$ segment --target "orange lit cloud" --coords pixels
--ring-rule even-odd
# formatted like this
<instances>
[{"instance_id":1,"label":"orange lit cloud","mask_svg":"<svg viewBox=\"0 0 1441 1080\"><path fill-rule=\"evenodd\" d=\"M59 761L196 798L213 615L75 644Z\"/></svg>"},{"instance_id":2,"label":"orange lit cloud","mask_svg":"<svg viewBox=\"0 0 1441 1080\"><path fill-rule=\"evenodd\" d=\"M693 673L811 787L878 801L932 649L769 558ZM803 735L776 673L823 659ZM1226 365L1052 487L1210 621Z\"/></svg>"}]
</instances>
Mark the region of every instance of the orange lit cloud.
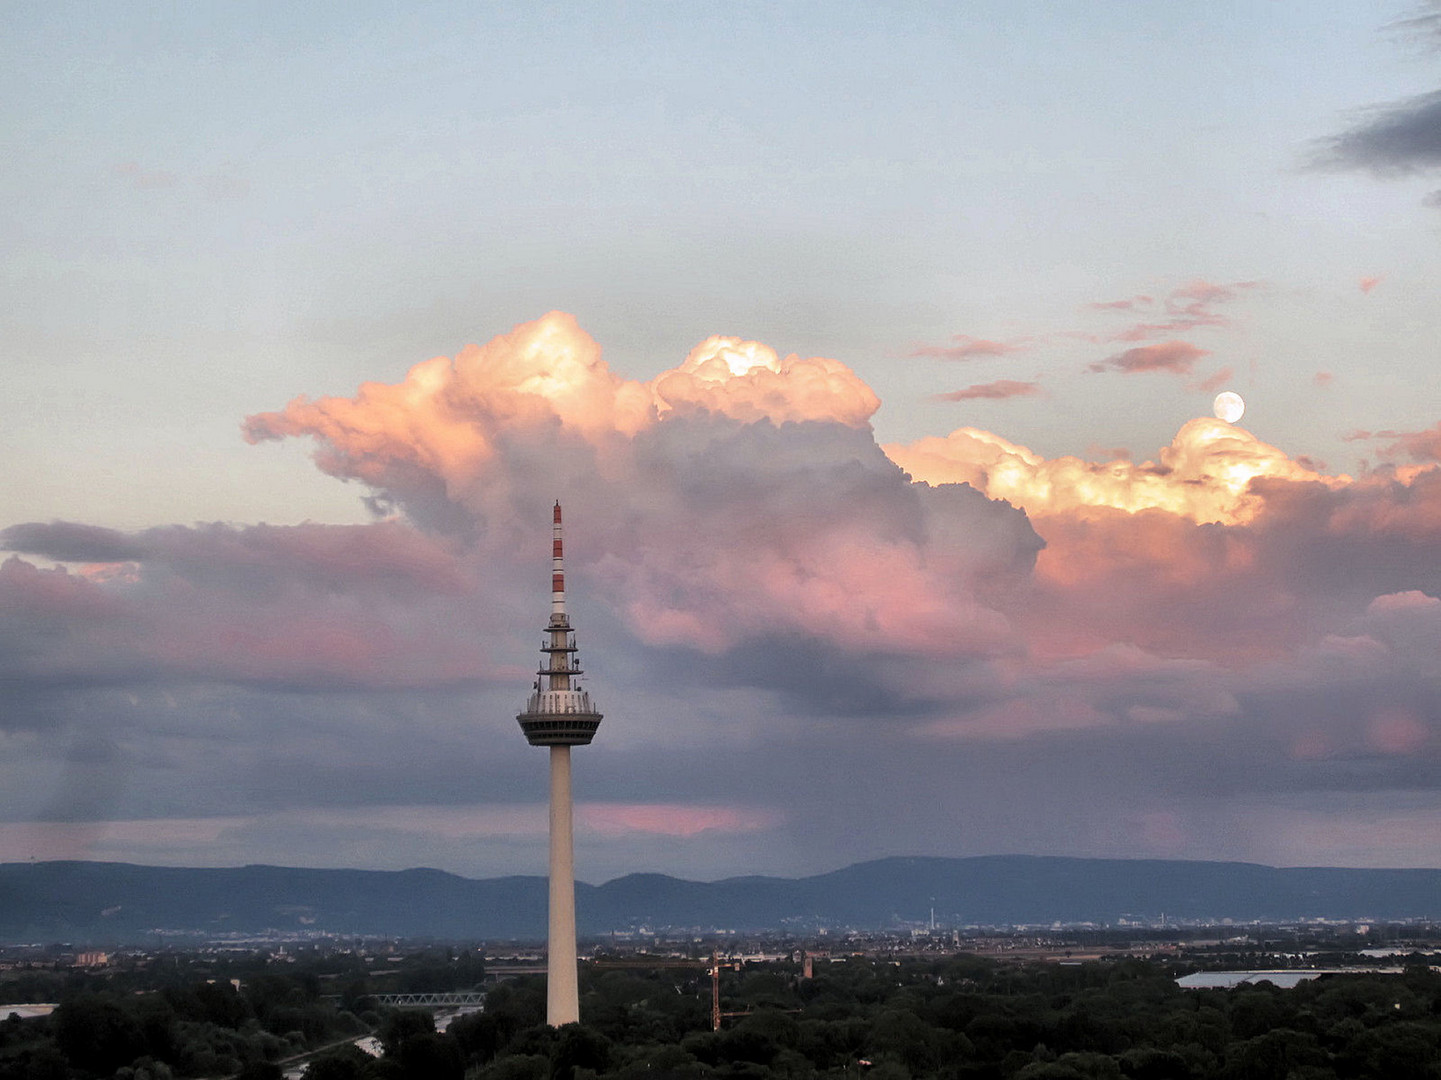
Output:
<instances>
[{"instance_id":1,"label":"orange lit cloud","mask_svg":"<svg viewBox=\"0 0 1441 1080\"><path fill-rule=\"evenodd\" d=\"M0 679L8 688L0 735L16 761L40 760L88 799L91 777L114 775L116 827L40 827L41 853L141 857L153 795L183 771L192 795L152 829L163 843L244 861L262 833L278 853L318 834L325 859L357 828L384 852L531 848L543 867L543 792L512 717L532 673L548 575L549 503L565 503L572 610L611 731L576 816L595 841L623 850L802 845L831 828L846 852L868 828L877 851L914 824L914 805L937 806L955 829L1025 815L1048 828L1087 805L1087 828L1120 828L1154 846L1178 844L1192 817L1158 808L1201 786L1228 808L1257 789L1326 797L1436 787L1441 709L1441 480L1431 430L1361 433L1416 459L1346 478L1210 416L1188 421L1159 451L1051 457L977 427L880 448L870 425L877 397L841 362L787 355L735 337L710 337L653 380L622 378L569 316L554 314L342 397L302 399L246 422L250 439L310 438L322 469L358 484L383 519L366 526L192 526L126 532L63 522L20 524L0 532L0 607ZM1163 299L1106 304L1207 321L1237 288L1194 285ZM982 400L1035 384L1002 381L969 388ZM1176 370L1187 360L1151 355L1129 370ZM862 777L839 797L833 777ZM656 802L638 803L638 776Z\"/></svg>"},{"instance_id":2,"label":"orange lit cloud","mask_svg":"<svg viewBox=\"0 0 1441 1080\"><path fill-rule=\"evenodd\" d=\"M515 560L512 528L543 490L585 520L595 554L588 578L609 590L635 633L650 644L683 644L719 653L752 636L813 627L844 648L988 653L1011 646L1009 624L975 596L982 581L1027 571L1039 543L1023 518L1009 508L958 492L933 501L912 488L876 446L867 421L880 402L868 386L837 360L779 356L767 346L730 337L709 337L674 368L643 384L612 375L595 344L567 315L553 313L478 347L417 365L399 385L365 384L354 398L298 399L280 412L250 417L245 430L252 441L306 434L317 439L320 467L371 486L379 502L479 543L477 558ZM951 515L972 523L977 537L955 552L937 550L933 540ZM482 536L476 523L500 523Z\"/></svg>"},{"instance_id":3,"label":"orange lit cloud","mask_svg":"<svg viewBox=\"0 0 1441 1080\"><path fill-rule=\"evenodd\" d=\"M512 592L544 568L531 520L558 496L577 523L572 579L617 618L635 647L686 651L707 670L810 704L884 699L925 714L934 736L1002 739L1049 728L1177 724L1235 714L1229 672L1257 668L1361 678L1366 667L1402 664L1429 630L1431 588L1384 569L1420 560L1441 531L1441 471L1414 468L1352 481L1290 456L1243 429L1206 416L1187 422L1152 460L1049 458L979 428L878 448L868 424L875 394L838 361L784 357L759 343L714 336L649 383L611 374L594 343L567 316L551 315L448 359L423 362L395 385L365 384L354 397L298 402L247 421L251 438L313 436L322 468L368 483L378 504L408 518L357 529L166 529L131 535L70 525L19 526L6 533L12 547L126 572L47 573L20 561L6 579L44 612L99 605L79 643L96 650L126 626L148 627L125 657L151 671L259 685L338 686L430 686L498 678L511 670L485 650L487 627L516 605ZM1308 607L1294 573L1328 573L1330 559L1346 568L1337 580L1365 595ZM774 673L736 676L734 664L759 655L788 657ZM438 613L467 594L465 631ZM1377 544L1409 552L1401 561L1367 563ZM1314 567L1294 551L1324 535ZM168 607L161 590L203 598Z\"/></svg>"},{"instance_id":4,"label":"orange lit cloud","mask_svg":"<svg viewBox=\"0 0 1441 1080\"><path fill-rule=\"evenodd\" d=\"M449 498L460 498L496 453L496 439L518 428L544 434L552 424L602 450L614 437L632 437L665 415L706 410L746 421L764 418L775 422L825 420L858 426L865 424L880 403L871 390L842 364L825 358L780 357L765 345L717 336L699 345L681 365L644 384L613 375L594 340L566 313L554 312L479 346L469 345L454 358L438 357L415 366L400 384L365 383L354 398L295 399L281 411L250 416L243 433L252 442L309 434L322 443L316 460L324 470L378 487L405 486L415 468L440 479Z\"/></svg>"},{"instance_id":5,"label":"orange lit cloud","mask_svg":"<svg viewBox=\"0 0 1441 1080\"><path fill-rule=\"evenodd\" d=\"M1033 396L1040 393L1040 383L1033 381L1026 382L1010 380L999 380L991 383L973 385L964 389L935 395L935 400L956 402L970 400L999 400L1021 396Z\"/></svg>"},{"instance_id":6,"label":"orange lit cloud","mask_svg":"<svg viewBox=\"0 0 1441 1080\"><path fill-rule=\"evenodd\" d=\"M824 358L778 357L775 351L759 343L715 335L696 347L679 367L656 377L648 386L658 415L704 409L745 422L764 419L777 423L792 421L831 421L856 426L865 424L881 403L872 390L842 363Z\"/></svg>"},{"instance_id":7,"label":"orange lit cloud","mask_svg":"<svg viewBox=\"0 0 1441 1080\"><path fill-rule=\"evenodd\" d=\"M1280 477L1293 480L1329 482L1243 429L1212 418L1202 417L1185 423L1157 462L1120 460L1097 464L1069 456L1049 460L989 432L961 427L944 438L928 437L907 445L887 444L884 451L916 479L936 483L967 483L993 498L1003 499L1034 514L1052 514L1088 506L1113 508L1133 512L1157 508L1198 521L1239 522L1253 517L1257 504L1247 489L1255 477Z\"/></svg>"}]
</instances>

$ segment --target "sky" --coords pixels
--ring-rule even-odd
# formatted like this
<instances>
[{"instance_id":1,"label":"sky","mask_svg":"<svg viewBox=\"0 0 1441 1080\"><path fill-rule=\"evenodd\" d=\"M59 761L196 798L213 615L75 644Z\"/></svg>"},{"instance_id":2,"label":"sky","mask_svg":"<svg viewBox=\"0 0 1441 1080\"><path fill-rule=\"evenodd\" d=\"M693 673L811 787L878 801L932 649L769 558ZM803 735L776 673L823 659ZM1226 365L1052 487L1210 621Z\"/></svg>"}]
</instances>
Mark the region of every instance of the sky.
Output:
<instances>
[{"instance_id":1,"label":"sky","mask_svg":"<svg viewBox=\"0 0 1441 1080\"><path fill-rule=\"evenodd\" d=\"M1351 866L1441 866L1441 134L1441 4L1297 1L974 3L8 5L0 19L0 456L0 860L91 859L170 865L429 866L477 877L545 872L547 765L517 728L548 614L550 505L565 506L568 594L588 687L606 716L593 745L574 752L578 877L595 883L638 870L702 879L754 873L802 876L881 856L1015 853ZM1247 403L1234 425L1212 415L1222 389Z\"/></svg>"}]
</instances>

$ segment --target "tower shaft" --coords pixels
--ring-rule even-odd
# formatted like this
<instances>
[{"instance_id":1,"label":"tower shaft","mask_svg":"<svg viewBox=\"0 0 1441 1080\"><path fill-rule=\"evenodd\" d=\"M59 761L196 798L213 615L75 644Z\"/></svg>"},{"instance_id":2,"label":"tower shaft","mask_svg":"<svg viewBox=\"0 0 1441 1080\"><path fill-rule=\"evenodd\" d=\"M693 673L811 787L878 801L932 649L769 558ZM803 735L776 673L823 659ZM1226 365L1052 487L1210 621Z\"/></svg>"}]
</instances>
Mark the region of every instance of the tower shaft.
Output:
<instances>
[{"instance_id":1,"label":"tower shaft","mask_svg":"<svg viewBox=\"0 0 1441 1080\"><path fill-rule=\"evenodd\" d=\"M569 745L552 745L550 749L549 896L547 979L547 1023L553 1027L579 1021L578 992L578 963L576 939L571 776L571 750Z\"/></svg>"}]
</instances>

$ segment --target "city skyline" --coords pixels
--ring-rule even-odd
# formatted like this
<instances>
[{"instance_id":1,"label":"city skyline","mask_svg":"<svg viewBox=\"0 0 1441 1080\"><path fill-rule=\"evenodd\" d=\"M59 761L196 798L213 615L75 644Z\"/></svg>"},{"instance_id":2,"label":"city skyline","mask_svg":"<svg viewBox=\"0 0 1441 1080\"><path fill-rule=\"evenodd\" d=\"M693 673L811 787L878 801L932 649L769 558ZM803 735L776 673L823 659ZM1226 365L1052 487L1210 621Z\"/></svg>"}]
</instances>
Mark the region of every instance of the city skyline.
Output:
<instances>
[{"instance_id":1,"label":"city skyline","mask_svg":"<svg viewBox=\"0 0 1441 1080\"><path fill-rule=\"evenodd\" d=\"M576 784L577 876L809 874L885 855L1059 854L1245 860L1281 865L1441 866L1441 405L1433 375L1441 331L1441 6L1245 4L1229 11L1064 3L1030 14L996 4L551 7L520 11L439 4L404 20L367 5L198 12L18 7L0 38L15 166L6 177L0 531L0 860L81 858L192 865L434 866L475 876L537 872L547 846L534 757L514 736L515 697L532 677L535 601L546 577L536 526L558 498L572 523L571 584L607 725ZM1211 415L1223 389L1247 404L1234 426Z\"/></svg>"}]
</instances>

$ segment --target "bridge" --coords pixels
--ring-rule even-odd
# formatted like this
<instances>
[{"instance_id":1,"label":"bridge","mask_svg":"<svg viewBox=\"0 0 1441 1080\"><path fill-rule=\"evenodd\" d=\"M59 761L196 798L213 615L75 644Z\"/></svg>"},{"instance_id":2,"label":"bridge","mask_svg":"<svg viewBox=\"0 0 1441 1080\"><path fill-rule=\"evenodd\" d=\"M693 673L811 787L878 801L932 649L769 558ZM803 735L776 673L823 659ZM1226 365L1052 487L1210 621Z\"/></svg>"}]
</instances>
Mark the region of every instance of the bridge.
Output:
<instances>
[{"instance_id":1,"label":"bridge","mask_svg":"<svg viewBox=\"0 0 1441 1080\"><path fill-rule=\"evenodd\" d=\"M398 1007L440 1007L449 1008L472 1007L483 1007L486 995L485 991L465 991L461 992L427 993L388 993L367 995L383 1005Z\"/></svg>"}]
</instances>

